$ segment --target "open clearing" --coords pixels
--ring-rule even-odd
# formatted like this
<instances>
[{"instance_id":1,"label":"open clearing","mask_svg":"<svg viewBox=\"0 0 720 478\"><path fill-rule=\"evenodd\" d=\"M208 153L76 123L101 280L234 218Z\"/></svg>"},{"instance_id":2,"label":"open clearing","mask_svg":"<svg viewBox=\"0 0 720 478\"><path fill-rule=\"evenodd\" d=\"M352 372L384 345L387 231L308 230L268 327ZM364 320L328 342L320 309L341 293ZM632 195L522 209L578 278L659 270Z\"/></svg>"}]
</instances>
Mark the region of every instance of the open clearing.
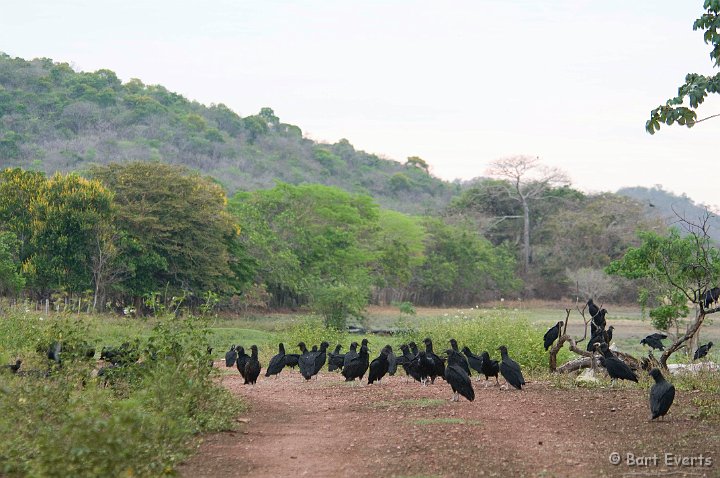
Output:
<instances>
[{"instance_id":1,"label":"open clearing","mask_svg":"<svg viewBox=\"0 0 720 478\"><path fill-rule=\"evenodd\" d=\"M317 379L305 382L297 371L283 371L278 378L261 378L256 386L244 386L238 373L222 375L222 384L250 406L236 431L205 436L196 455L178 469L183 477L251 476L256 477L300 476L406 477L535 476L669 476L720 476L720 427L716 421L702 421L698 415L693 399L719 399L701 392L679 392L666 422L648 422L647 388L622 386L615 388L566 388L531 381L523 391L509 390L473 380L477 400L450 403L450 386L440 379L430 387L407 381L400 369L396 377L386 377L380 385L353 386L343 382L340 375L322 371ZM712 457L711 467L691 466L666 468L663 464L665 452L678 457ZM638 456L659 456L657 466L631 467L626 462L628 452ZM622 463L614 467L608 459L613 452L621 453Z\"/></svg>"}]
</instances>

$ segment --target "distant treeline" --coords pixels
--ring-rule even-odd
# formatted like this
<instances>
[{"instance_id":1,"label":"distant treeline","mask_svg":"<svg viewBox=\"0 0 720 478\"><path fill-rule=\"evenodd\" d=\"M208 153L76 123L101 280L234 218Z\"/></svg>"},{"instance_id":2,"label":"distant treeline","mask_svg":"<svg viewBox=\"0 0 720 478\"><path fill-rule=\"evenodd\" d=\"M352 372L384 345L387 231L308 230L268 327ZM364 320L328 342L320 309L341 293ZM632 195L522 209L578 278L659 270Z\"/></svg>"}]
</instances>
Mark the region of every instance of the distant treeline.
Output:
<instances>
[{"instance_id":1,"label":"distant treeline","mask_svg":"<svg viewBox=\"0 0 720 478\"><path fill-rule=\"evenodd\" d=\"M93 72L76 72L67 63L56 63L49 59L23 60L0 53L0 166L39 170L49 174L56 172L85 171L92 165L131 161L158 161L185 166L213 177L230 192L269 188L278 180L292 184L310 183L337 186L347 191L373 196L382 206L415 214L441 210L462 189L459 184L445 182L429 174L426 163L419 158L411 158L403 164L357 150L344 138L333 144L319 143L303 137L300 127L281 122L272 109L264 107L259 113L242 117L223 104L204 105L187 99L159 85L147 85L135 78L123 84L112 70L103 69Z\"/></svg>"},{"instance_id":2,"label":"distant treeline","mask_svg":"<svg viewBox=\"0 0 720 478\"><path fill-rule=\"evenodd\" d=\"M270 189L236 193L228 200L223 188L210 179L181 167L153 162L132 162L91 167L85 176L59 173L49 177L40 172L9 168L0 173L0 288L5 296L77 303L88 309L134 309L140 312L182 301L193 306L219 301L226 308L310 306L330 320L342 320L349 315L359 314L367 303L411 302L418 305L465 305L506 297L559 298L577 293L633 298L601 273L601 269L638 242L636 232L641 229L662 229L663 225L644 219L642 206L630 199L610 194L589 197L569 188L550 189L533 207L533 259L531 272L521 277L516 270L521 226L516 219L519 205L510 197L502 181L482 181L466 191L440 216L413 216L380 208L370 196L352 194L335 187L279 183Z\"/></svg>"}]
</instances>

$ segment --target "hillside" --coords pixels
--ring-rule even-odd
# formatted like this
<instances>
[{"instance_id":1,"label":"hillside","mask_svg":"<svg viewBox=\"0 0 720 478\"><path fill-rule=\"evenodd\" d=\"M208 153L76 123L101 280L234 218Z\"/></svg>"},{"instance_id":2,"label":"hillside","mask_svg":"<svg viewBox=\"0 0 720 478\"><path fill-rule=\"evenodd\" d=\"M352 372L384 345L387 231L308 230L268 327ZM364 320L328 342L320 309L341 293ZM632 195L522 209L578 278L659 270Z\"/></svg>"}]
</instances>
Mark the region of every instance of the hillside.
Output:
<instances>
[{"instance_id":1,"label":"hillside","mask_svg":"<svg viewBox=\"0 0 720 478\"><path fill-rule=\"evenodd\" d=\"M317 143L303 137L301 129L294 125L282 123L270 108L264 108L256 115L242 117L222 104L206 106L189 100L158 85L146 85L135 78L123 84L112 71L76 72L67 64L45 59L25 60L0 53L0 166L40 170L47 173L81 171L91 165L134 160L146 160L180 164L214 177L232 194L236 191L272 187L277 180L293 184L316 183L339 187L351 192L369 194L382 206L408 213L423 213L440 210L460 189L460 185L443 181L428 174L422 165L406 165L355 149L349 141L343 139L334 144Z\"/></svg>"},{"instance_id":2,"label":"hillside","mask_svg":"<svg viewBox=\"0 0 720 478\"><path fill-rule=\"evenodd\" d=\"M646 213L650 216L661 218L667 225L672 225L678 222L678 215L698 224L708 211L712 214L708 222L710 235L716 242L720 244L720 217L716 216L717 212L701 204L696 203L686 195L678 196L659 187L647 188L638 186L622 188L618 190L617 194L632 198L646 205Z\"/></svg>"}]
</instances>

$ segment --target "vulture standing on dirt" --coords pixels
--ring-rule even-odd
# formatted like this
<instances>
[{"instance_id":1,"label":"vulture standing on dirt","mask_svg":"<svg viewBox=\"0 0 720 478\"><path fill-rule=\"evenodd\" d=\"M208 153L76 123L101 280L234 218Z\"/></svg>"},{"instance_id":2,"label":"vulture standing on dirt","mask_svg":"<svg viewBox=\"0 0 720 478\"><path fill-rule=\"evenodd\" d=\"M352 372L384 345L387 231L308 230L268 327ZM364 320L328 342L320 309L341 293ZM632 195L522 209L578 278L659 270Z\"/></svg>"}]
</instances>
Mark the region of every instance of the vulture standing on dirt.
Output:
<instances>
[{"instance_id":1,"label":"vulture standing on dirt","mask_svg":"<svg viewBox=\"0 0 720 478\"><path fill-rule=\"evenodd\" d=\"M328 371L332 371L339 370L343 367L345 355L340 353L342 346L341 344L337 344L333 352L328 352Z\"/></svg>"},{"instance_id":2,"label":"vulture standing on dirt","mask_svg":"<svg viewBox=\"0 0 720 478\"><path fill-rule=\"evenodd\" d=\"M706 344L699 347L698 348L695 352L693 360L697 360L701 358L706 356L713 344L711 341Z\"/></svg>"},{"instance_id":3,"label":"vulture standing on dirt","mask_svg":"<svg viewBox=\"0 0 720 478\"><path fill-rule=\"evenodd\" d=\"M235 345L233 344L225 355L225 359L226 367L231 367L235 365L235 362L237 358L237 353L235 349Z\"/></svg>"},{"instance_id":4,"label":"vulture standing on dirt","mask_svg":"<svg viewBox=\"0 0 720 478\"><path fill-rule=\"evenodd\" d=\"M280 342L278 347L279 351L276 355L272 357L267 367L265 376L268 377L272 375L277 375L282 371L285 366L285 354L286 356L284 344Z\"/></svg>"},{"instance_id":5,"label":"vulture standing on dirt","mask_svg":"<svg viewBox=\"0 0 720 478\"><path fill-rule=\"evenodd\" d=\"M368 384L371 384L375 382L379 382L388 372L389 367L388 354L391 350L390 346L386 345L381 351L379 356L370 363L368 377Z\"/></svg>"},{"instance_id":6,"label":"vulture standing on dirt","mask_svg":"<svg viewBox=\"0 0 720 478\"><path fill-rule=\"evenodd\" d=\"M363 345L360 349L359 355L348 362L343 368L341 374L345 377L345 381L353 381L358 378L360 382L367 371L369 364L369 358L367 346Z\"/></svg>"},{"instance_id":7,"label":"vulture standing on dirt","mask_svg":"<svg viewBox=\"0 0 720 478\"><path fill-rule=\"evenodd\" d=\"M289 354L285 353L284 360L285 366L294 369L294 367L298 366L299 356L299 354Z\"/></svg>"},{"instance_id":8,"label":"vulture standing on dirt","mask_svg":"<svg viewBox=\"0 0 720 478\"><path fill-rule=\"evenodd\" d=\"M19 370L23 360L17 359L15 363L16 364L11 364L3 365L0 369L0 370L7 371L11 372L13 374L17 374L18 370Z\"/></svg>"},{"instance_id":9,"label":"vulture standing on dirt","mask_svg":"<svg viewBox=\"0 0 720 478\"><path fill-rule=\"evenodd\" d=\"M649 335L640 341L640 344L644 344L647 345L653 349L664 350L664 346L661 341L661 340L667 336L663 334L653 334Z\"/></svg>"},{"instance_id":10,"label":"vulture standing on dirt","mask_svg":"<svg viewBox=\"0 0 720 478\"><path fill-rule=\"evenodd\" d=\"M398 359L395 355L390 345L386 345L386 348L388 348L388 375L394 376L397 371Z\"/></svg>"},{"instance_id":11,"label":"vulture standing on dirt","mask_svg":"<svg viewBox=\"0 0 720 478\"><path fill-rule=\"evenodd\" d=\"M510 358L508 354L507 347L502 344L498 349L501 353L502 359L500 365L500 372L507 382L508 383L517 389L521 390L523 385L525 385L525 381L521 371L520 365Z\"/></svg>"},{"instance_id":12,"label":"vulture standing on dirt","mask_svg":"<svg viewBox=\"0 0 720 478\"><path fill-rule=\"evenodd\" d=\"M317 352L315 352L313 374L311 375L316 376L325 364L326 362L326 351L329 346L329 342L323 341L320 346L320 350Z\"/></svg>"},{"instance_id":13,"label":"vulture standing on dirt","mask_svg":"<svg viewBox=\"0 0 720 478\"><path fill-rule=\"evenodd\" d=\"M478 356L471 352L471 350L466 346L462 348L462 352L467 358L468 363L470 368L479 374L482 374L482 357ZM480 378L477 379L480 380Z\"/></svg>"},{"instance_id":14,"label":"vulture standing on dirt","mask_svg":"<svg viewBox=\"0 0 720 478\"><path fill-rule=\"evenodd\" d=\"M557 340L560 335L562 327L564 323L563 321L559 321L545 333L544 338L544 345L546 352L552 344Z\"/></svg>"},{"instance_id":15,"label":"vulture standing on dirt","mask_svg":"<svg viewBox=\"0 0 720 478\"><path fill-rule=\"evenodd\" d=\"M415 380L419 382L421 381L421 376L419 368L419 362L416 355L413 355L410 351L409 345L405 344L401 344L400 348L403 352L402 360L401 364L407 376L411 377Z\"/></svg>"},{"instance_id":16,"label":"vulture standing on dirt","mask_svg":"<svg viewBox=\"0 0 720 478\"><path fill-rule=\"evenodd\" d=\"M453 392L453 396L451 400L456 402L459 401L459 395L461 395L470 401L474 401L475 395L471 382L470 377L459 365L449 363L445 370L445 379L450 385ZM449 354L452 350L448 350Z\"/></svg>"},{"instance_id":17,"label":"vulture standing on dirt","mask_svg":"<svg viewBox=\"0 0 720 478\"><path fill-rule=\"evenodd\" d=\"M420 380L422 384L426 386L429 379L432 380L433 376L436 372L435 362L431 356L425 351L419 351L417 357L418 371L420 376Z\"/></svg>"},{"instance_id":18,"label":"vulture standing on dirt","mask_svg":"<svg viewBox=\"0 0 720 478\"><path fill-rule=\"evenodd\" d=\"M491 359L488 352L484 351L481 355L482 362L481 365L482 374L486 376L486 382L490 376L496 377L496 385L499 385L499 380L498 376L500 369L498 361Z\"/></svg>"},{"instance_id":19,"label":"vulture standing on dirt","mask_svg":"<svg viewBox=\"0 0 720 478\"><path fill-rule=\"evenodd\" d=\"M414 341L412 341L408 343L409 348L413 356L418 356L419 349L418 348L418 347Z\"/></svg>"},{"instance_id":20,"label":"vulture standing on dirt","mask_svg":"<svg viewBox=\"0 0 720 478\"><path fill-rule=\"evenodd\" d=\"M431 384L434 384L434 380L438 377L442 377L444 380L445 371L445 367L444 360L438 356L434 353L432 341L429 337L422 340L426 347L425 351L428 358L433 362L434 368L433 372L430 376Z\"/></svg>"},{"instance_id":21,"label":"vulture standing on dirt","mask_svg":"<svg viewBox=\"0 0 720 478\"><path fill-rule=\"evenodd\" d=\"M308 381L313 375L315 364L315 353L308 351L306 344L304 342L300 342L298 345L301 351L298 361L299 368L302 375Z\"/></svg>"},{"instance_id":22,"label":"vulture standing on dirt","mask_svg":"<svg viewBox=\"0 0 720 478\"><path fill-rule=\"evenodd\" d=\"M466 373L466 374L471 375L471 373L467 358L461 354L459 350L457 341L452 337L449 342L450 342L452 351L448 355L448 365L455 364L461 367Z\"/></svg>"},{"instance_id":23,"label":"vulture standing on dirt","mask_svg":"<svg viewBox=\"0 0 720 478\"><path fill-rule=\"evenodd\" d=\"M261 370L261 366L258 359L258 347L255 345L251 345L251 354L250 358L246 361L245 368L245 372L244 376L245 380L244 384L250 384L254 385L256 382Z\"/></svg>"},{"instance_id":24,"label":"vulture standing on dirt","mask_svg":"<svg viewBox=\"0 0 720 478\"><path fill-rule=\"evenodd\" d=\"M655 383L651 388L649 397L649 401L651 414L650 420L666 415L673 402L675 394L675 387L670 383L665 380L659 369L654 368L649 372L655 381Z\"/></svg>"},{"instance_id":25,"label":"vulture standing on dirt","mask_svg":"<svg viewBox=\"0 0 720 478\"><path fill-rule=\"evenodd\" d=\"M617 379L628 380L638 383L638 377L626 363L615 356L610 350L607 345L608 344L595 345L600 349L603 355L600 358L601 365L603 365L606 369L613 382Z\"/></svg>"},{"instance_id":26,"label":"vulture standing on dirt","mask_svg":"<svg viewBox=\"0 0 720 478\"><path fill-rule=\"evenodd\" d=\"M245 377L245 367L250 357L245 352L244 347L238 345L236 348L237 353L236 366L239 372L244 379Z\"/></svg>"},{"instance_id":27,"label":"vulture standing on dirt","mask_svg":"<svg viewBox=\"0 0 720 478\"><path fill-rule=\"evenodd\" d=\"M343 363L343 367L347 366L350 362L352 360L357 357L358 357L357 346L358 348L358 343L353 341L350 345L348 351L345 355L344 353Z\"/></svg>"}]
</instances>

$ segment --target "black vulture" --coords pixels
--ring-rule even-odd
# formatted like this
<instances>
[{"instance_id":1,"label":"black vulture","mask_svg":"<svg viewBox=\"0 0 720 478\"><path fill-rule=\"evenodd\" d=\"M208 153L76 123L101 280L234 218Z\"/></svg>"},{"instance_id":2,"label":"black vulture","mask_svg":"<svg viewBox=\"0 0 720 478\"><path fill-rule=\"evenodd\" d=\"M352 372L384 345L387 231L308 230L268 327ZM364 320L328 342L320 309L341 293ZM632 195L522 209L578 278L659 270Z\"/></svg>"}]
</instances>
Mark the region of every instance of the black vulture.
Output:
<instances>
[{"instance_id":1,"label":"black vulture","mask_svg":"<svg viewBox=\"0 0 720 478\"><path fill-rule=\"evenodd\" d=\"M640 341L640 344L644 344L647 345L653 349L664 350L664 346L661 341L661 339L658 339L656 336L650 335Z\"/></svg>"},{"instance_id":2,"label":"black vulture","mask_svg":"<svg viewBox=\"0 0 720 478\"><path fill-rule=\"evenodd\" d=\"M670 383L666 381L659 369L654 368L649 372L655 381L655 383L651 388L649 397L649 401L651 414L650 420L666 415L673 402L675 394L675 387Z\"/></svg>"},{"instance_id":3,"label":"black vulture","mask_svg":"<svg viewBox=\"0 0 720 478\"><path fill-rule=\"evenodd\" d=\"M388 354L391 350L389 344L381 350L380 355L369 364L368 380L368 384L371 384L375 382L379 382L388 372L389 367Z\"/></svg>"},{"instance_id":4,"label":"black vulture","mask_svg":"<svg viewBox=\"0 0 720 478\"><path fill-rule=\"evenodd\" d=\"M603 355L600 358L601 365L603 365L606 369L613 382L617 379L628 380L638 383L638 377L625 362L617 358L610 350L607 345L603 343L595 346L600 349Z\"/></svg>"},{"instance_id":5,"label":"black vulture","mask_svg":"<svg viewBox=\"0 0 720 478\"><path fill-rule=\"evenodd\" d=\"M605 318L607 311L603 308L594 316L591 322L591 334L593 335L599 332L604 330L606 326L606 320Z\"/></svg>"},{"instance_id":6,"label":"black vulture","mask_svg":"<svg viewBox=\"0 0 720 478\"><path fill-rule=\"evenodd\" d=\"M598 306L594 303L592 298L587 301L588 310L590 314L591 319L595 317L598 313L600 310Z\"/></svg>"},{"instance_id":7,"label":"black vulture","mask_svg":"<svg viewBox=\"0 0 720 478\"><path fill-rule=\"evenodd\" d=\"M307 350L306 344L304 342L300 342L298 345L301 351L298 361L300 372L305 379L308 380L312 377L315 365L315 354Z\"/></svg>"},{"instance_id":8,"label":"black vulture","mask_svg":"<svg viewBox=\"0 0 720 478\"><path fill-rule=\"evenodd\" d=\"M358 345L358 343L353 341L350 345L349 348L348 352L344 355L343 363L343 367L347 366L350 362L352 360L357 357L358 357L357 349Z\"/></svg>"},{"instance_id":9,"label":"black vulture","mask_svg":"<svg viewBox=\"0 0 720 478\"><path fill-rule=\"evenodd\" d=\"M276 355L272 357L267 367L265 376L268 377L272 375L276 375L280 373L285 366L285 354L286 356L284 344L280 342L278 347L279 351Z\"/></svg>"},{"instance_id":10,"label":"black vulture","mask_svg":"<svg viewBox=\"0 0 720 478\"><path fill-rule=\"evenodd\" d=\"M462 352L467 358L468 363L471 369L476 371L478 374L482 374L482 357L473 354L467 346L462 348Z\"/></svg>"},{"instance_id":11,"label":"black vulture","mask_svg":"<svg viewBox=\"0 0 720 478\"><path fill-rule=\"evenodd\" d=\"M328 352L328 371L332 371L339 370L343 367L344 362L345 354L341 354L340 351L343 345L337 344L335 348L334 352Z\"/></svg>"},{"instance_id":12,"label":"black vulture","mask_svg":"<svg viewBox=\"0 0 720 478\"><path fill-rule=\"evenodd\" d=\"M592 335L585 349L590 352L594 350L596 344L604 344L606 338L605 331L601 330L597 330L595 334Z\"/></svg>"},{"instance_id":13,"label":"black vulture","mask_svg":"<svg viewBox=\"0 0 720 478\"><path fill-rule=\"evenodd\" d=\"M225 355L225 359L226 367L231 367L235 365L235 362L237 358L237 353L235 349L235 345L233 344Z\"/></svg>"},{"instance_id":14,"label":"black vulture","mask_svg":"<svg viewBox=\"0 0 720 478\"><path fill-rule=\"evenodd\" d=\"M318 347L317 345L313 345L311 352L312 353L317 353L318 351Z\"/></svg>"},{"instance_id":15,"label":"black vulture","mask_svg":"<svg viewBox=\"0 0 720 478\"><path fill-rule=\"evenodd\" d=\"M417 367L420 377L420 381L423 385L427 385L428 379L432 379L434 374L436 373L435 363L432 357L425 351L419 351L417 358Z\"/></svg>"},{"instance_id":16,"label":"black vulture","mask_svg":"<svg viewBox=\"0 0 720 478\"><path fill-rule=\"evenodd\" d=\"M431 359L433 363L434 369L431 375L430 374L431 383L434 383L434 380L438 377L442 377L444 380L445 370L445 364L443 359L438 356L434 353L433 348L432 340L430 338L426 338L422 341L425 344L427 357Z\"/></svg>"},{"instance_id":17,"label":"black vulture","mask_svg":"<svg viewBox=\"0 0 720 478\"><path fill-rule=\"evenodd\" d=\"M564 323L563 321L558 321L554 326L549 329L544 335L544 345L546 352L552 344L557 340L560 335L562 327Z\"/></svg>"},{"instance_id":18,"label":"black vulture","mask_svg":"<svg viewBox=\"0 0 720 478\"><path fill-rule=\"evenodd\" d=\"M256 382L261 370L261 366L258 359L258 349L256 345L251 345L251 354L250 358L246 361L245 368L245 372L244 376L245 380L244 384L250 384L254 385Z\"/></svg>"},{"instance_id":19,"label":"black vulture","mask_svg":"<svg viewBox=\"0 0 720 478\"><path fill-rule=\"evenodd\" d=\"M1 370L8 371L12 373L13 374L17 374L18 370L19 370L23 360L17 359L15 363L16 364L11 364L3 365L0 369Z\"/></svg>"},{"instance_id":20,"label":"black vulture","mask_svg":"<svg viewBox=\"0 0 720 478\"><path fill-rule=\"evenodd\" d=\"M695 352L693 360L697 360L701 358L706 356L713 344L711 341L706 344L699 347L698 348Z\"/></svg>"},{"instance_id":21,"label":"black vulture","mask_svg":"<svg viewBox=\"0 0 720 478\"><path fill-rule=\"evenodd\" d=\"M658 340L663 340L667 338L668 337L666 334L660 333L654 333L647 336L654 338Z\"/></svg>"},{"instance_id":22,"label":"black vulture","mask_svg":"<svg viewBox=\"0 0 720 478\"><path fill-rule=\"evenodd\" d=\"M496 384L499 385L499 381L498 376L500 369L498 361L491 359L488 352L484 351L481 355L482 360L481 365L482 374L486 376L486 382L490 376L496 377Z\"/></svg>"},{"instance_id":23,"label":"black vulture","mask_svg":"<svg viewBox=\"0 0 720 478\"><path fill-rule=\"evenodd\" d=\"M402 361L402 366L407 376L411 377L417 381L421 381L421 376L419 368L419 361L417 360L417 356L412 354L408 345L402 344L400 347L403 352Z\"/></svg>"},{"instance_id":24,"label":"black vulture","mask_svg":"<svg viewBox=\"0 0 720 478\"><path fill-rule=\"evenodd\" d=\"M611 324L605 332L605 342L609 345L611 344L613 335L614 328Z\"/></svg>"},{"instance_id":25,"label":"black vulture","mask_svg":"<svg viewBox=\"0 0 720 478\"><path fill-rule=\"evenodd\" d=\"M325 364L326 362L326 357L327 349L330 343L323 341L320 346L320 350L315 353L314 361L313 376L316 376Z\"/></svg>"},{"instance_id":26,"label":"black vulture","mask_svg":"<svg viewBox=\"0 0 720 478\"><path fill-rule=\"evenodd\" d=\"M238 345L236 348L237 353L236 366L241 375L245 380L245 368L246 364L250 357L246 354L243 346Z\"/></svg>"},{"instance_id":27,"label":"black vulture","mask_svg":"<svg viewBox=\"0 0 720 478\"><path fill-rule=\"evenodd\" d=\"M388 375L394 376L397 371L398 359L395 355L390 344L385 347L388 348Z\"/></svg>"},{"instance_id":28,"label":"black vulture","mask_svg":"<svg viewBox=\"0 0 720 478\"><path fill-rule=\"evenodd\" d=\"M717 303L720 296L720 288L714 287L709 290L705 291L703 297L703 301L704 309L708 309L711 304Z\"/></svg>"},{"instance_id":29,"label":"black vulture","mask_svg":"<svg viewBox=\"0 0 720 478\"><path fill-rule=\"evenodd\" d=\"M294 369L295 366L298 366L299 354L288 354L286 353L284 357L285 366L289 367L293 369Z\"/></svg>"},{"instance_id":30,"label":"black vulture","mask_svg":"<svg viewBox=\"0 0 720 478\"><path fill-rule=\"evenodd\" d=\"M508 356L507 347L502 344L498 349L501 353L502 359L500 365L500 372L507 382L508 383L517 389L522 389L522 385L525 385L525 381L521 371L520 365L518 364Z\"/></svg>"},{"instance_id":31,"label":"black vulture","mask_svg":"<svg viewBox=\"0 0 720 478\"><path fill-rule=\"evenodd\" d=\"M409 348L413 356L417 356L419 351L418 347L415 342L412 341L408 343Z\"/></svg>"},{"instance_id":32,"label":"black vulture","mask_svg":"<svg viewBox=\"0 0 720 478\"><path fill-rule=\"evenodd\" d=\"M448 353L448 365L453 364L460 366L466 373L466 374L471 375L471 373L467 358L460 353L457 342L453 337L449 341L451 345L452 353Z\"/></svg>"},{"instance_id":33,"label":"black vulture","mask_svg":"<svg viewBox=\"0 0 720 478\"><path fill-rule=\"evenodd\" d=\"M361 380L367 371L369 364L369 358L367 346L361 346L359 354L343 367L341 374L345 377L345 381L354 381L356 378Z\"/></svg>"},{"instance_id":34,"label":"black vulture","mask_svg":"<svg viewBox=\"0 0 720 478\"><path fill-rule=\"evenodd\" d=\"M448 363L448 365L445 369L445 380L450 384L453 394L452 401L459 401L459 395L461 395L470 401L474 401L475 395L471 382L470 377L463 369L463 368L455 364ZM448 350L449 354L453 350Z\"/></svg>"}]
</instances>

